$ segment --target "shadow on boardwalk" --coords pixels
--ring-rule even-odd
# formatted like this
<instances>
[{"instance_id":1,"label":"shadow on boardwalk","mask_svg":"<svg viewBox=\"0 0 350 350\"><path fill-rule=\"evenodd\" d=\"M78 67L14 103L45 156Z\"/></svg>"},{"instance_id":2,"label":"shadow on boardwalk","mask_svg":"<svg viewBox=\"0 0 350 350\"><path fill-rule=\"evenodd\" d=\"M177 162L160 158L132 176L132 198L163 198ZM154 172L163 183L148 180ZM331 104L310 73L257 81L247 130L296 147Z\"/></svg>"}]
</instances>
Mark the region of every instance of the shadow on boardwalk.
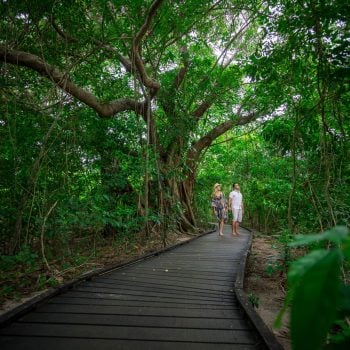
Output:
<instances>
[{"instance_id":1,"label":"shadow on boardwalk","mask_svg":"<svg viewBox=\"0 0 350 350\"><path fill-rule=\"evenodd\" d=\"M246 251L249 235L248 231L241 229L242 236L232 237L227 226L224 237L220 237L215 233L208 234L175 249L132 265L96 276L90 281L82 282L69 291L48 300L45 304L26 314L0 330L0 345L2 350L75 349L93 350L116 349L201 349L260 349L264 347L257 333L247 321L238 304L234 290L234 284L239 263Z\"/></svg>"}]
</instances>

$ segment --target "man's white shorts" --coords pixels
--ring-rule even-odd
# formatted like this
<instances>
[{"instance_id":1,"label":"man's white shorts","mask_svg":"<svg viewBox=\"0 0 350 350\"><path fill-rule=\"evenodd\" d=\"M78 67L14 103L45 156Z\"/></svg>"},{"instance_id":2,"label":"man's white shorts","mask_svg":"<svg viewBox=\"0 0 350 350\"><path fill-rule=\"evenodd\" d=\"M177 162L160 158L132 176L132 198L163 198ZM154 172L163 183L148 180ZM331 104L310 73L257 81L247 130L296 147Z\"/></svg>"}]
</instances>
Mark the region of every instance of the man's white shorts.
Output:
<instances>
[{"instance_id":1,"label":"man's white shorts","mask_svg":"<svg viewBox=\"0 0 350 350\"><path fill-rule=\"evenodd\" d=\"M232 211L233 217L233 221L235 222L239 221L237 222L242 222L242 209L234 209L233 207Z\"/></svg>"}]
</instances>

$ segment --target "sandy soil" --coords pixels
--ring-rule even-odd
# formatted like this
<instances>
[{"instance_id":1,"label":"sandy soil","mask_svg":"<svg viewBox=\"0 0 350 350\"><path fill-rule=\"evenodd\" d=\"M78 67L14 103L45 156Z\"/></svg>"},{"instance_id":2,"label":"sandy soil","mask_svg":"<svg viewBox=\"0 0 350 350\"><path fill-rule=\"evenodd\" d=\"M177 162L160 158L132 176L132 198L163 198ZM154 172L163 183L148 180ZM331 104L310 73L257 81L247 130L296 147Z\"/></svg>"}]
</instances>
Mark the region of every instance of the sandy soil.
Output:
<instances>
[{"instance_id":1,"label":"sandy soil","mask_svg":"<svg viewBox=\"0 0 350 350\"><path fill-rule=\"evenodd\" d=\"M286 350L291 350L288 322L288 314L285 315L280 329L274 329L273 325L277 315L283 305L285 294L285 276L282 270L279 256L278 245L273 238L266 236L260 236L255 234L252 245L251 253L248 259L247 264L244 289L249 298L249 294L253 300L258 300L258 305L255 309L277 337L279 341Z\"/></svg>"}]
</instances>

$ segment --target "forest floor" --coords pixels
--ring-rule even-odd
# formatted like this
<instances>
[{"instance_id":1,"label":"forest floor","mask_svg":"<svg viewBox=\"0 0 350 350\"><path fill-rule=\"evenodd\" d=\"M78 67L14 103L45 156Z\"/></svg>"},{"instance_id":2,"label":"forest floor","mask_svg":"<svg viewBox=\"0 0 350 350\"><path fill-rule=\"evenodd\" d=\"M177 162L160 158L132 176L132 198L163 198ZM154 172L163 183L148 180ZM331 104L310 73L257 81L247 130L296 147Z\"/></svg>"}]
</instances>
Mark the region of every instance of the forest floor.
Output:
<instances>
[{"instance_id":1,"label":"forest floor","mask_svg":"<svg viewBox=\"0 0 350 350\"><path fill-rule=\"evenodd\" d=\"M255 305L255 309L267 325L273 332L283 347L287 350L291 349L288 321L288 314L285 315L280 329L275 329L273 325L278 313L282 309L284 302L286 287L286 279L281 262L281 247L275 238L266 235L262 235L255 232L249 257L247 262L244 287L246 293L250 302Z\"/></svg>"}]
</instances>

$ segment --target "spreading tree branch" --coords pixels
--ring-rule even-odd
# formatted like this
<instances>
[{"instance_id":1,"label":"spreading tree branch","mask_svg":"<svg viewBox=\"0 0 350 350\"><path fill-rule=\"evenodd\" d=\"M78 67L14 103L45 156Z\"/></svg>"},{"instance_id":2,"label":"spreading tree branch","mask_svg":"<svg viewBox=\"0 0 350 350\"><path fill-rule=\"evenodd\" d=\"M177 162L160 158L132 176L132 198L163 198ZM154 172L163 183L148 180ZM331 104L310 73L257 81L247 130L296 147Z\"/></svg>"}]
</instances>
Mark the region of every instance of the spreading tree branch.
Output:
<instances>
[{"instance_id":1,"label":"spreading tree branch","mask_svg":"<svg viewBox=\"0 0 350 350\"><path fill-rule=\"evenodd\" d=\"M193 117L194 116L196 120L199 120L210 107L212 106L213 102L214 101L204 101L197 107L193 113Z\"/></svg>"},{"instance_id":2,"label":"spreading tree branch","mask_svg":"<svg viewBox=\"0 0 350 350\"><path fill-rule=\"evenodd\" d=\"M133 73L132 64L128 58L119 53L117 49L101 41L96 39L92 39L92 44L93 44L98 48L102 49L103 50L108 54L109 54L109 58L115 57L115 55L118 59L129 73ZM79 40L71 35L66 33L57 23L52 17L50 20L50 22L56 31L63 39L69 43L79 43Z\"/></svg>"},{"instance_id":3,"label":"spreading tree branch","mask_svg":"<svg viewBox=\"0 0 350 350\"><path fill-rule=\"evenodd\" d=\"M141 57L141 50L140 45L142 40L151 26L152 21L155 16L157 10L160 6L164 0L155 0L152 4L150 8L147 16L145 21L135 36L133 41L132 48L132 57L131 61L134 62L141 79L142 83L147 87L153 90L158 90L160 87L160 83L154 80L147 75L144 64Z\"/></svg>"},{"instance_id":4,"label":"spreading tree branch","mask_svg":"<svg viewBox=\"0 0 350 350\"><path fill-rule=\"evenodd\" d=\"M58 25L54 19L54 18L51 17L49 20L49 21L58 34L67 42L70 43L78 43L78 39L74 37L71 36L61 29L59 25Z\"/></svg>"},{"instance_id":5,"label":"spreading tree branch","mask_svg":"<svg viewBox=\"0 0 350 350\"><path fill-rule=\"evenodd\" d=\"M218 97L222 96L222 94L228 89L222 89L222 86L220 86L220 82L216 81L213 90L207 97L204 101L202 101L192 113L192 114L195 118L196 122L197 121L202 118L202 117L216 101Z\"/></svg>"},{"instance_id":6,"label":"spreading tree branch","mask_svg":"<svg viewBox=\"0 0 350 350\"><path fill-rule=\"evenodd\" d=\"M252 18L248 19L242 27L236 32L228 42L222 52L219 56L210 70L200 81L199 85L205 82L210 79L210 73L212 73L219 63L227 53L231 46L235 41L241 37L244 32L252 22ZM196 120L199 120L204 114L213 104L220 93L219 86L220 84L217 79L215 82L216 88L214 91L206 100L202 101L192 113ZM222 71L228 68L230 64L233 61L234 57L232 54L232 57L228 59L226 63L222 62L221 67Z\"/></svg>"},{"instance_id":7,"label":"spreading tree branch","mask_svg":"<svg viewBox=\"0 0 350 350\"><path fill-rule=\"evenodd\" d=\"M240 115L240 112L238 112L238 119L232 120L228 120L220 124L215 127L205 135L195 142L192 146L187 155L187 160L188 164L196 164L202 152L205 148L209 147L214 140L235 126L248 124L249 123L257 118L257 114L255 112L245 115Z\"/></svg>"},{"instance_id":8,"label":"spreading tree branch","mask_svg":"<svg viewBox=\"0 0 350 350\"><path fill-rule=\"evenodd\" d=\"M95 39L91 40L96 46L112 54L117 56L118 59L129 73L136 74L137 77L144 86L152 90L151 96L155 96L160 87L160 83L150 77L149 77L146 71L144 63L141 57L141 43L150 27L158 9L164 0L155 0L151 5L144 23L136 34L133 40L130 56L130 59L122 55L113 47ZM50 19L52 25L59 35L64 38L68 42L77 43L78 39L71 36L61 29L53 19Z\"/></svg>"},{"instance_id":9,"label":"spreading tree branch","mask_svg":"<svg viewBox=\"0 0 350 350\"><path fill-rule=\"evenodd\" d=\"M174 86L175 90L178 90L182 83L188 71L190 66L190 62L188 58L188 49L186 45L184 45L184 46L180 48L180 50L182 57L182 62L181 67L178 72L175 78L173 84L173 88Z\"/></svg>"},{"instance_id":10,"label":"spreading tree branch","mask_svg":"<svg viewBox=\"0 0 350 350\"><path fill-rule=\"evenodd\" d=\"M36 55L26 52L6 48L4 45L0 45L0 61L26 67L36 71L41 75L47 78L56 84L57 86L93 109L102 117L110 117L120 112L127 111L134 111L138 114L145 116L146 106L146 102L142 102L129 98L123 98L107 103L103 103L98 100L95 95L73 83L67 74L61 71Z\"/></svg>"},{"instance_id":11,"label":"spreading tree branch","mask_svg":"<svg viewBox=\"0 0 350 350\"><path fill-rule=\"evenodd\" d=\"M192 113L196 121L197 121L202 118L202 117L216 101L218 97L222 96L222 94L228 89L222 89L220 82L216 80L215 85L211 92L212 93L209 93L206 99L200 103L197 107Z\"/></svg>"}]
</instances>

